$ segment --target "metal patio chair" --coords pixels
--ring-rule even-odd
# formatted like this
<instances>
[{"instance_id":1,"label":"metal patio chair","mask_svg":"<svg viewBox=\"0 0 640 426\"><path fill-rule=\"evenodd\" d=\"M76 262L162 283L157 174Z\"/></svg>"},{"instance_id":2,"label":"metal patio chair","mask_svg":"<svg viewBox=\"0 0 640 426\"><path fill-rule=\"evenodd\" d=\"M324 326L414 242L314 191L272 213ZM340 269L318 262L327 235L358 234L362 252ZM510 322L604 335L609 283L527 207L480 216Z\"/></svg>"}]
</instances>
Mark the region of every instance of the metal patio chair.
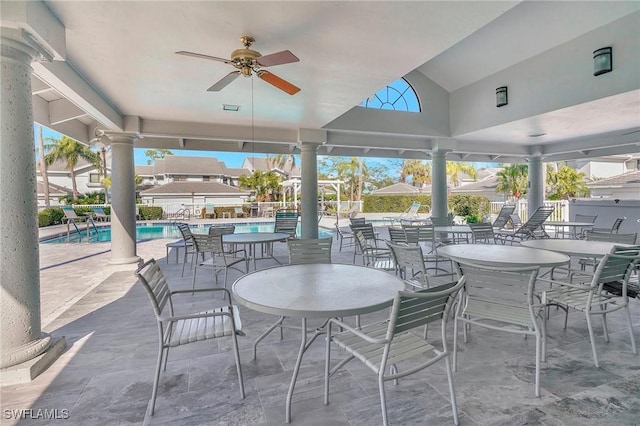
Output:
<instances>
[{"instance_id":1,"label":"metal patio chair","mask_svg":"<svg viewBox=\"0 0 640 426\"><path fill-rule=\"evenodd\" d=\"M548 306L555 305L566 311L564 327L566 328L569 308L585 313L592 349L595 367L599 367L592 321L592 316L601 316L605 341L609 343L606 314L620 310L625 310L633 353L638 354L634 337L633 324L629 307L628 289L629 279L633 271L640 260L640 246L614 246L610 253L606 255L599 263L594 274L582 273L578 272L571 274L571 282L557 280L541 279L539 280L550 283L553 287L541 293L542 303ZM607 290L606 286L615 284L621 292L616 294Z\"/></svg>"},{"instance_id":2,"label":"metal patio chair","mask_svg":"<svg viewBox=\"0 0 640 426\"><path fill-rule=\"evenodd\" d=\"M224 337L231 337L236 366L241 398L245 399L245 393L237 340L237 335L244 335L238 308L231 304L201 312L183 314L179 315L174 312L173 295L192 293L192 290L183 290L171 291L162 271L154 259L150 259L135 271L138 280L143 286L151 302L157 322L159 342L158 353L150 406L150 416L154 415L156 399L162 365L166 368L170 348L206 340ZM231 300L230 291L224 288L195 289L200 295L206 292L222 292L226 294L227 300Z\"/></svg>"},{"instance_id":3,"label":"metal patio chair","mask_svg":"<svg viewBox=\"0 0 640 426\"><path fill-rule=\"evenodd\" d=\"M249 259L244 249L229 250L224 248L223 237L219 232L209 235L193 234L194 251L193 258L194 267L192 285L195 290L196 275L199 268L208 268L213 270L216 286L218 282L218 274L224 271L224 286L226 289L227 283L228 270L233 269L241 273L248 273L249 265ZM235 265L244 264L244 271ZM204 260L197 260L201 254ZM204 257L207 253L211 256L208 258Z\"/></svg>"},{"instance_id":4,"label":"metal patio chair","mask_svg":"<svg viewBox=\"0 0 640 426\"><path fill-rule=\"evenodd\" d=\"M324 397L325 406L329 404L329 378L351 360L356 359L361 361L378 376L378 381L383 425L389 425L385 388L385 382L392 380L397 384L399 379L422 370L444 360L447 376L454 424L458 425L458 418L454 384L449 355L446 331L447 320L452 306L458 292L464 284L465 277L456 282L416 292L397 292L388 321L370 325L357 329L337 319L330 319L327 326ZM441 340L436 347L410 331L416 328L428 324L441 320ZM347 351L347 357L331 368L331 343ZM409 362L404 371L399 368L405 360ZM334 326L343 331L334 333Z\"/></svg>"},{"instance_id":5,"label":"metal patio chair","mask_svg":"<svg viewBox=\"0 0 640 426\"><path fill-rule=\"evenodd\" d=\"M458 275L467 279L460 293L454 324L453 363L455 372L457 370L458 324L462 324L464 343L468 342L468 324L502 332L536 336L535 352L535 396L540 396L540 362L545 360L546 347L544 323L544 304L539 302L535 292L535 286L539 271L539 267L515 268L497 268L470 264L462 264L454 262Z\"/></svg>"}]
</instances>

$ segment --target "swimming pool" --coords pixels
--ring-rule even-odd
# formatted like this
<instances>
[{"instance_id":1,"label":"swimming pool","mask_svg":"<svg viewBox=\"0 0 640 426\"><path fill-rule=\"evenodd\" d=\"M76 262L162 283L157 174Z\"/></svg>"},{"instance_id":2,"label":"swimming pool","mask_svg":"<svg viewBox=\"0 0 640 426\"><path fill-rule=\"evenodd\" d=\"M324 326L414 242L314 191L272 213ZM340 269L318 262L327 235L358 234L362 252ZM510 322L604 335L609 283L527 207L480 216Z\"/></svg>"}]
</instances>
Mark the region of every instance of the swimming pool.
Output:
<instances>
[{"instance_id":1,"label":"swimming pool","mask_svg":"<svg viewBox=\"0 0 640 426\"><path fill-rule=\"evenodd\" d=\"M136 227L136 237L137 241L167 238L181 238L180 232L174 223L160 222L155 223L139 223ZM259 222L255 223L231 223L236 226L235 233L261 232L273 232L274 228L274 222ZM91 242L111 242L111 232L110 225L99 225L94 228L90 228L89 237ZM87 237L86 228L82 225L79 233L74 230L70 235L70 242L73 243L87 242ZM214 224L208 223L206 224L193 224L189 225L193 233L207 234L209 227ZM51 244L68 243L66 232L65 234L41 241L44 244ZM319 237L327 237L333 235L329 230L319 229ZM301 233L300 225L298 225L298 235Z\"/></svg>"}]
</instances>

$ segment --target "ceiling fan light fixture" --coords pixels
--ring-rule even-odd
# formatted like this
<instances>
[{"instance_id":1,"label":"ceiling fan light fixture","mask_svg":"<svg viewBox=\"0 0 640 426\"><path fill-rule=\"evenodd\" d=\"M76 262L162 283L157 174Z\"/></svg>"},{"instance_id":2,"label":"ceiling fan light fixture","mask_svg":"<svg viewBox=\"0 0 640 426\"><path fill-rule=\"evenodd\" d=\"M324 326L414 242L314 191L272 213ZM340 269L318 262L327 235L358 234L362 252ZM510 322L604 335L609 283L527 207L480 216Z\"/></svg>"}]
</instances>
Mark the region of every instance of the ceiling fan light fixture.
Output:
<instances>
[{"instance_id":1,"label":"ceiling fan light fixture","mask_svg":"<svg viewBox=\"0 0 640 426\"><path fill-rule=\"evenodd\" d=\"M237 105L223 104L223 110L226 111L238 112L241 106Z\"/></svg>"}]
</instances>

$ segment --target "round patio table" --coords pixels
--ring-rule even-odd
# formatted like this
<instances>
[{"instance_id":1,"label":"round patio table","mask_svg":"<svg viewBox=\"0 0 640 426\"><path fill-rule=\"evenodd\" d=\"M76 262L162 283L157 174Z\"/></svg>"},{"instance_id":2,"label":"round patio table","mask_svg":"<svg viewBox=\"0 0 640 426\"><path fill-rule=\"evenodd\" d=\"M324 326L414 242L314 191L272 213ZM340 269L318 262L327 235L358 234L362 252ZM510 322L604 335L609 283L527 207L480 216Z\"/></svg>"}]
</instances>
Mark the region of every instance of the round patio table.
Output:
<instances>
[{"instance_id":1,"label":"round patio table","mask_svg":"<svg viewBox=\"0 0 640 426\"><path fill-rule=\"evenodd\" d=\"M626 244L622 244L610 242L597 241L579 240L547 239L542 239L538 240L527 240L519 243L524 247L546 250L562 253L571 256L575 256L597 258L601 257L610 252L615 245L620 246L629 246Z\"/></svg>"},{"instance_id":2,"label":"round patio table","mask_svg":"<svg viewBox=\"0 0 640 426\"><path fill-rule=\"evenodd\" d=\"M249 256L253 258L254 271L256 268L256 260L270 258L281 264L279 260L273 256L272 243L280 241L286 241L291 235L286 233L266 232L251 232L247 233L223 234L223 242L231 244L240 244L245 246L249 245ZM257 258L256 253L256 244L267 245L266 256L263 248L261 258Z\"/></svg>"},{"instance_id":3,"label":"round patio table","mask_svg":"<svg viewBox=\"0 0 640 426\"><path fill-rule=\"evenodd\" d=\"M551 267L561 266L569 263L570 257L564 254L546 250L541 250L528 247L485 244L456 244L440 247L438 249L437 254L451 259L460 263L471 263L482 265L497 267L526 267L530 266Z\"/></svg>"},{"instance_id":4,"label":"round patio table","mask_svg":"<svg viewBox=\"0 0 640 426\"><path fill-rule=\"evenodd\" d=\"M547 221L543 223L543 226L554 226L554 234L557 238L558 233L560 233L560 228L566 227L570 229L569 234L571 236L575 239L577 238L577 229L580 228L580 232L587 228L592 228L595 224L591 222L575 222L567 221L568 222L561 221ZM561 234L564 239L566 234L562 230Z\"/></svg>"},{"instance_id":5,"label":"round patio table","mask_svg":"<svg viewBox=\"0 0 640 426\"><path fill-rule=\"evenodd\" d=\"M358 315L377 311L391 305L397 292L404 289L403 279L384 271L355 265L341 264L302 264L270 268L250 273L236 280L232 288L234 299L238 304L257 311L283 317L295 317L301 319L301 342L286 400L285 419L288 424L291 418L291 402L296 381L304 352L318 336L324 333L323 329L316 330L311 338L307 337L307 318L326 319L337 317Z\"/></svg>"}]
</instances>

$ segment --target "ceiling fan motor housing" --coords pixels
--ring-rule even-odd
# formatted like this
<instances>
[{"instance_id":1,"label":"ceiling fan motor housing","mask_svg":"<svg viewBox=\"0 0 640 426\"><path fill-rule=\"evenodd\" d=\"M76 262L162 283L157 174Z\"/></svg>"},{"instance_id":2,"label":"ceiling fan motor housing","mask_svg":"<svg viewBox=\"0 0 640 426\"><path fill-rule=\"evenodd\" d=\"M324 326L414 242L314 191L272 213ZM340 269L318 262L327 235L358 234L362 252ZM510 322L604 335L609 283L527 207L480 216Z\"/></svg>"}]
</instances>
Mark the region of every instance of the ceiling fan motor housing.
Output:
<instances>
[{"instance_id":1,"label":"ceiling fan motor housing","mask_svg":"<svg viewBox=\"0 0 640 426\"><path fill-rule=\"evenodd\" d=\"M252 71L259 66L256 59L262 56L259 52L248 48L244 48L240 49L237 49L232 52L231 57L234 66L240 70L244 76L249 77Z\"/></svg>"}]
</instances>

